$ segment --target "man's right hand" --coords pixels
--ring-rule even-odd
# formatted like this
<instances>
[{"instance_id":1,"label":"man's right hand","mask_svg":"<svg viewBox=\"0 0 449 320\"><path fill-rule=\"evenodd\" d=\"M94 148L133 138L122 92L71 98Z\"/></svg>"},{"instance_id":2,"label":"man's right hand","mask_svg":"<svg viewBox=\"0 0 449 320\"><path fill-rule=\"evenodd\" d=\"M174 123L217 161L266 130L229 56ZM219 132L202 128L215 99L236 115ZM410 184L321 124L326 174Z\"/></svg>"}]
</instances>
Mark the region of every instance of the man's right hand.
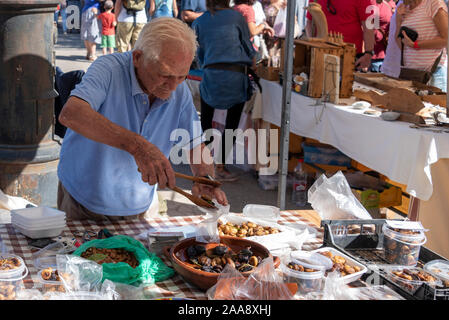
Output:
<instances>
[{"instance_id":1,"label":"man's right hand","mask_svg":"<svg viewBox=\"0 0 449 320\"><path fill-rule=\"evenodd\" d=\"M158 183L159 188L163 189L167 187L173 188L176 184L176 181L173 169L169 161L161 151L154 145L143 138L139 140L137 148L131 153L135 160L143 181L152 185Z\"/></svg>"}]
</instances>

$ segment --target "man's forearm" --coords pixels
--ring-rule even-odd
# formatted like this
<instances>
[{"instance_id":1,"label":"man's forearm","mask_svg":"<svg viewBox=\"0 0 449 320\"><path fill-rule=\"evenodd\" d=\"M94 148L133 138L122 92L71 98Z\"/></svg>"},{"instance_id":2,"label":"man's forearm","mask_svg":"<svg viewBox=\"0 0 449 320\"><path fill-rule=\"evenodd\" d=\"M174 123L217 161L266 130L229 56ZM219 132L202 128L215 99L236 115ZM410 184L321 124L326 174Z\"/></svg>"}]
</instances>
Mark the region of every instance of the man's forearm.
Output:
<instances>
[{"instance_id":1,"label":"man's forearm","mask_svg":"<svg viewBox=\"0 0 449 320\"><path fill-rule=\"evenodd\" d=\"M63 125L91 140L111 146L128 152L131 154L135 153L144 138L136 133L126 129L112 122L91 108L91 106L85 101L77 97L71 96L60 113L59 120Z\"/></svg>"},{"instance_id":2,"label":"man's forearm","mask_svg":"<svg viewBox=\"0 0 449 320\"><path fill-rule=\"evenodd\" d=\"M183 10L181 14L182 18L183 21L188 22L192 22L197 18L203 14L203 12L196 12L188 10Z\"/></svg>"},{"instance_id":3,"label":"man's forearm","mask_svg":"<svg viewBox=\"0 0 449 320\"><path fill-rule=\"evenodd\" d=\"M374 29L368 28L365 26L363 26L363 30L364 46L364 50L367 51L373 51L374 49L375 40L373 39L375 38L374 33Z\"/></svg>"},{"instance_id":4,"label":"man's forearm","mask_svg":"<svg viewBox=\"0 0 449 320\"><path fill-rule=\"evenodd\" d=\"M114 13L117 21L121 10L122 4L121 0L116 0L114 11Z\"/></svg>"}]
</instances>

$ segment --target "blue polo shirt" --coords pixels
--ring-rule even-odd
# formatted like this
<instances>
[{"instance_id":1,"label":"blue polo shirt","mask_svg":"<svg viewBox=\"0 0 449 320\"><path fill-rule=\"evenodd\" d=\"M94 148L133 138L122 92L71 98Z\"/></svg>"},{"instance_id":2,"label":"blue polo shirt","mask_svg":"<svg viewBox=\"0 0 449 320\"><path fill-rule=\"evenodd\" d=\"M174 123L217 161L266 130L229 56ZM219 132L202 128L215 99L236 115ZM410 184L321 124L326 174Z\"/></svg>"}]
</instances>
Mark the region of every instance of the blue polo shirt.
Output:
<instances>
[{"instance_id":1,"label":"blue polo shirt","mask_svg":"<svg viewBox=\"0 0 449 320\"><path fill-rule=\"evenodd\" d=\"M248 76L239 72L204 68L211 64L220 63L231 63L252 66L252 59L256 52L255 51L250 40L250 35L248 25L242 15L236 11L231 9L217 10L213 15L208 10L193 22L192 27L196 34L199 45L197 56L204 73L200 85L200 94L202 99L209 105L218 109L228 109L236 104L244 102L249 99L248 90L250 83Z\"/></svg>"},{"instance_id":2,"label":"blue polo shirt","mask_svg":"<svg viewBox=\"0 0 449 320\"><path fill-rule=\"evenodd\" d=\"M70 94L88 102L93 109L116 124L141 135L159 148L167 158L173 146L179 142L183 144L187 141L175 136L171 137L172 131L179 128L186 130L192 139L200 137L202 133L198 116L188 87L184 82L180 84L167 100L156 99L149 108L149 98L142 90L138 83L134 69L131 52L124 52L99 57L88 69L81 81ZM143 182L134 159L128 152L89 139L68 129L63 141L58 169L58 176L60 181L75 200L93 212L113 216L123 216L139 214L147 210L153 200L157 202L156 187ZM201 138L195 140L197 146Z\"/></svg>"}]
</instances>

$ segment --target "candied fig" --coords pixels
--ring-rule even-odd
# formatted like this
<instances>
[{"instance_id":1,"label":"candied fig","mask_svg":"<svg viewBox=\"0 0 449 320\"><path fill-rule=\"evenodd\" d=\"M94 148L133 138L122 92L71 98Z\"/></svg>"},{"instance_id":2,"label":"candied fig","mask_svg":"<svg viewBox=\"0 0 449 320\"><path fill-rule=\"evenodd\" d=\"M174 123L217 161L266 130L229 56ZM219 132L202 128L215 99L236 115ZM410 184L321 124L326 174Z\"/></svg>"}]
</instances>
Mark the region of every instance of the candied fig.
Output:
<instances>
[{"instance_id":1,"label":"candied fig","mask_svg":"<svg viewBox=\"0 0 449 320\"><path fill-rule=\"evenodd\" d=\"M188 259L192 259L194 258L198 255L196 250L195 247L196 246L192 246L188 247L186 251L187 255L190 258Z\"/></svg>"},{"instance_id":2,"label":"candied fig","mask_svg":"<svg viewBox=\"0 0 449 320\"><path fill-rule=\"evenodd\" d=\"M214 247L214 254L219 256L223 256L228 250L229 249L225 246L221 245Z\"/></svg>"},{"instance_id":3,"label":"candied fig","mask_svg":"<svg viewBox=\"0 0 449 320\"><path fill-rule=\"evenodd\" d=\"M196 248L197 255L200 255L206 252L206 248L204 246L200 245L195 245L195 250Z\"/></svg>"}]
</instances>

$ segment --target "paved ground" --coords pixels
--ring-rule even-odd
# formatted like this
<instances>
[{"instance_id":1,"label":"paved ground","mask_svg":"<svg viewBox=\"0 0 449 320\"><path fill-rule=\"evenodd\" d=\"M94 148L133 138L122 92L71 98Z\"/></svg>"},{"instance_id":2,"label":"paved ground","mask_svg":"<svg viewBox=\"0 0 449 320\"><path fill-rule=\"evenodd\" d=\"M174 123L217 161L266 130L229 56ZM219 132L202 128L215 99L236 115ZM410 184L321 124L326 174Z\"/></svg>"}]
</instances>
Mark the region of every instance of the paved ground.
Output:
<instances>
[{"instance_id":1,"label":"paved ground","mask_svg":"<svg viewBox=\"0 0 449 320\"><path fill-rule=\"evenodd\" d=\"M239 172L239 180L236 182L223 184L223 188L226 193L231 205L231 212L241 212L243 208L246 204L256 204L277 205L277 191L264 191L258 185L257 178L254 172L246 172L238 168L232 168L233 171ZM85 59L86 51L78 33L70 33L63 36L60 32L55 48L56 66L60 67L64 72L75 70L87 70L91 63ZM187 215L201 214L197 207L193 205L184 197L171 191L161 190L161 195L167 200L168 214L173 211L180 212ZM175 171L188 174L190 173L189 167L185 165L174 166ZM190 190L191 182L180 180L177 182L180 187L186 190ZM287 209L298 209L291 203L290 198L291 189L288 189L288 200L286 206ZM101 50L98 46L96 55L101 56Z\"/></svg>"}]
</instances>

